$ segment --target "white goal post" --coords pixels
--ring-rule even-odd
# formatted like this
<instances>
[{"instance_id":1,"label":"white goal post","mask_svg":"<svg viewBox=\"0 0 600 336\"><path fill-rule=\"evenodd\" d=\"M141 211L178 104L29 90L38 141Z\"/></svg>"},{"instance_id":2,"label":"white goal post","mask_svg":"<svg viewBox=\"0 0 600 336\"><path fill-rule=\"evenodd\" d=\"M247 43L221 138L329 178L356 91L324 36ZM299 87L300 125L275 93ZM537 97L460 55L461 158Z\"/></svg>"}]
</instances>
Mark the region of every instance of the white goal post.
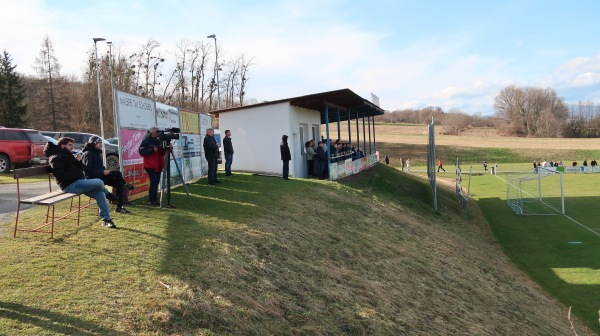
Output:
<instances>
[{"instance_id":1,"label":"white goal post","mask_svg":"<svg viewBox=\"0 0 600 336\"><path fill-rule=\"evenodd\" d=\"M510 173L506 175L507 189L507 203L516 214L523 215L553 215L566 214L564 200L564 189L562 173L539 167L537 172L525 173Z\"/></svg>"}]
</instances>

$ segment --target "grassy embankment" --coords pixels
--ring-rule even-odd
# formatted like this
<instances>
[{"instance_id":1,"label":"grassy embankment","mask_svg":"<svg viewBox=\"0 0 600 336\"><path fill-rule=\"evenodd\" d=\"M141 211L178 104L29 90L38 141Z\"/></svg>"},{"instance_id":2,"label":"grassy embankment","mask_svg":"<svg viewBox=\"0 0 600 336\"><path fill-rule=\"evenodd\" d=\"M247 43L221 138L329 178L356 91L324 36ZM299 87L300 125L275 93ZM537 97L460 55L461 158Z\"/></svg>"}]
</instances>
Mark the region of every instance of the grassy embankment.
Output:
<instances>
[{"instance_id":1,"label":"grassy embankment","mask_svg":"<svg viewBox=\"0 0 600 336\"><path fill-rule=\"evenodd\" d=\"M313 334L386 335L415 334L564 335L570 333L564 306L548 296L510 263L497 246L483 217L475 211L466 218L459 212L453 193L441 192L439 214L433 213L428 183L380 164L372 169L338 183L309 180L285 180L241 174L225 179L217 189L198 183L189 186L194 206L190 206L182 189L172 195L178 209L132 208L134 214L115 217L119 229L111 230L100 227L93 210L86 210L81 227L75 228L72 223L61 223L53 241L46 235L21 233L15 240L10 235L11 222L2 224L0 267L0 334L44 335L55 334L115 335L138 334L227 334L254 335L277 334ZM578 323L580 335L585 329Z\"/></svg>"}]
</instances>

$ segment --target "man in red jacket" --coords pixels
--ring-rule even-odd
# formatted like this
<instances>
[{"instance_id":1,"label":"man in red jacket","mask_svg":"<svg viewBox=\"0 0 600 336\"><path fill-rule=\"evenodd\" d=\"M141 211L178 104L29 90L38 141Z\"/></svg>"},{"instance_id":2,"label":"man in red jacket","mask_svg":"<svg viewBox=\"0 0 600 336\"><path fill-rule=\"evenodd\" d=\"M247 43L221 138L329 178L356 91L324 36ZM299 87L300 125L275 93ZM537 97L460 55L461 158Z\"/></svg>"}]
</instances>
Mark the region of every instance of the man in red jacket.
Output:
<instances>
[{"instance_id":1,"label":"man in red jacket","mask_svg":"<svg viewBox=\"0 0 600 336\"><path fill-rule=\"evenodd\" d=\"M170 143L168 148L163 148L161 141L158 138L159 133L157 127L153 127L148 130L147 135L141 143L138 151L143 158L143 166L148 175L150 180L149 191L149 206L160 206L160 202L158 200L158 186L160 181L161 173L165 164L165 154L171 147Z\"/></svg>"}]
</instances>

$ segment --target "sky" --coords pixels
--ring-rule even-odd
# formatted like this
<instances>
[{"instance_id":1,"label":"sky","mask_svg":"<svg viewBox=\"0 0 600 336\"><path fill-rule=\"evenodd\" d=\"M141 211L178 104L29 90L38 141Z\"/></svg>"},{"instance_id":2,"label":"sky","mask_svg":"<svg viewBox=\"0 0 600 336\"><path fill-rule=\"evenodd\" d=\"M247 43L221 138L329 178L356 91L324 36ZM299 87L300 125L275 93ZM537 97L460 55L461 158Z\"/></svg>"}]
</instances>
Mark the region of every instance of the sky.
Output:
<instances>
[{"instance_id":1,"label":"sky","mask_svg":"<svg viewBox=\"0 0 600 336\"><path fill-rule=\"evenodd\" d=\"M445 111L458 110L470 114L493 114L494 97L506 86L553 88L569 104L585 101L600 102L600 1L510 0L495 1L463 0L434 0L424 1L384 0L356 1L346 0L257 1L149 0L3 0L0 13L0 50L8 51L19 73L34 75L33 66L45 35L49 36L64 75L81 76L87 53L93 50L93 36L106 38L122 51L134 52L150 39L159 41L167 59L179 41L185 40L215 42L205 36L216 33L219 47L226 58L241 55L252 59L246 97L262 102L348 88L369 101L372 93L378 96L381 108L391 111L407 108L442 107ZM102 42L98 42L98 54L107 53L108 47Z\"/></svg>"}]
</instances>

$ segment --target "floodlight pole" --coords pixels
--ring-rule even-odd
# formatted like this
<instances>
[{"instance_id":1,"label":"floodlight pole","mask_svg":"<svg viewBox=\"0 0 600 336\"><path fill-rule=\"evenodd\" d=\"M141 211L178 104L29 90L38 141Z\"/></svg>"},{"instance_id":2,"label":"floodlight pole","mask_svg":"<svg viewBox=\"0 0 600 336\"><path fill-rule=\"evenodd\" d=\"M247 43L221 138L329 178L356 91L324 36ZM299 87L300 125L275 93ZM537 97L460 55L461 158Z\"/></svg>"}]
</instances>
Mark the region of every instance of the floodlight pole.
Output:
<instances>
[{"instance_id":1,"label":"floodlight pole","mask_svg":"<svg viewBox=\"0 0 600 336\"><path fill-rule=\"evenodd\" d=\"M97 42L107 40L104 38L93 38L95 50L95 61L96 67L97 83L98 89L99 111L100 118L101 136L104 141L105 135L104 137L103 119L102 102L101 95L99 67L98 61ZM106 150L107 149L103 150L103 164L105 168L106 166Z\"/></svg>"},{"instance_id":2,"label":"floodlight pole","mask_svg":"<svg viewBox=\"0 0 600 336\"><path fill-rule=\"evenodd\" d=\"M215 33L210 35L206 37L209 38L213 38L215 42L215 67L216 77L217 93L218 97L217 98L218 110L220 110L220 95L219 80L218 71L219 73L218 56L217 41Z\"/></svg>"},{"instance_id":3,"label":"floodlight pole","mask_svg":"<svg viewBox=\"0 0 600 336\"><path fill-rule=\"evenodd\" d=\"M116 92L114 84L113 67L113 62L112 51L113 43L108 41L106 42L109 47L109 60L110 74L111 86L113 109L113 115L114 133L114 137L119 138L118 145L119 153L122 153L122 145L120 139L119 118L116 109ZM123 166L122 161L122 155L119 155L119 170Z\"/></svg>"}]
</instances>

